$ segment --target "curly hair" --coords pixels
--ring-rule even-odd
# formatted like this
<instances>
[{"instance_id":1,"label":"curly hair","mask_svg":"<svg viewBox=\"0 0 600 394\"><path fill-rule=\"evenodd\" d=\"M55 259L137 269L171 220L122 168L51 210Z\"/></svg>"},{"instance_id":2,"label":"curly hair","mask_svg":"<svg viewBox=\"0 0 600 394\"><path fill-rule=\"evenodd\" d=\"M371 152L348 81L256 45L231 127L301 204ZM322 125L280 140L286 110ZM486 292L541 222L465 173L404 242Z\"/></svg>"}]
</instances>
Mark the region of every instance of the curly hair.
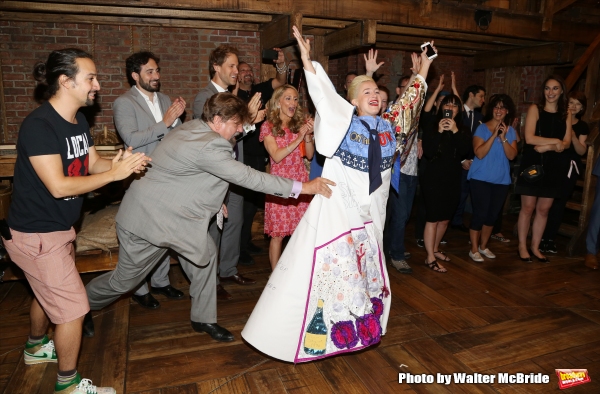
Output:
<instances>
[{"instance_id":1,"label":"curly hair","mask_svg":"<svg viewBox=\"0 0 600 394\"><path fill-rule=\"evenodd\" d=\"M490 97L487 107L486 115L483 122L486 122L493 118L494 109L498 104L502 104L507 111L507 113L504 119L504 123L511 127L516 115L516 109L513 101L509 95L503 94L495 94Z\"/></svg>"},{"instance_id":2,"label":"curly hair","mask_svg":"<svg viewBox=\"0 0 600 394\"><path fill-rule=\"evenodd\" d=\"M268 109L267 120L272 126L272 133L274 137L280 136L284 136L285 132L282 127L282 121L280 117L280 106L279 102L285 91L291 89L298 94L297 89L291 85L285 84L275 90L268 104ZM289 122L288 127L292 133L297 134L302 126L306 122L302 108L298 102L298 104L295 113Z\"/></svg>"},{"instance_id":3,"label":"curly hair","mask_svg":"<svg viewBox=\"0 0 600 394\"><path fill-rule=\"evenodd\" d=\"M136 82L133 78L131 74L134 72L140 74L142 67L148 63L151 59L155 61L158 66L160 59L156 55L149 51L140 51L129 56L126 60L126 74L128 81L131 86L135 86Z\"/></svg>"}]
</instances>

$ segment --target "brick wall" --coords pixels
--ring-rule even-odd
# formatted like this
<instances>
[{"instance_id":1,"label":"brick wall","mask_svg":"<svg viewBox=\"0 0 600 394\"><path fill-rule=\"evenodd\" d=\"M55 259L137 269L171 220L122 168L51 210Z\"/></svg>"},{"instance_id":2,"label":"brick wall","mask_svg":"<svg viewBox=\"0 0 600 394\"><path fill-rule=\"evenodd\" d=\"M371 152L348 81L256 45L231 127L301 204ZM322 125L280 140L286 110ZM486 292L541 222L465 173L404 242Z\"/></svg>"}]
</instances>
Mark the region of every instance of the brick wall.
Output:
<instances>
[{"instance_id":1,"label":"brick wall","mask_svg":"<svg viewBox=\"0 0 600 394\"><path fill-rule=\"evenodd\" d=\"M188 107L186 119L191 119L191 106L196 93L209 82L208 59L210 51L220 44L227 43L237 46L241 59L253 66L255 78L260 76L259 32L159 27L136 27L113 25L71 24L51 22L44 23L0 21L0 56L3 78L5 114L0 114L0 120L6 118L7 127L1 121L1 142L14 144L22 119L38 105L33 98L36 83L31 74L34 63L46 59L51 50L75 46L94 54L101 88L96 105L88 110L90 123L97 131L107 125L109 130L114 130L112 118L112 102L129 88L125 74L125 59L133 52L141 50L153 50L161 59L162 92L172 97L181 96L186 100ZM470 84L484 84L484 72L473 72L473 57L442 55L434 61L427 80L432 91L436 88L441 73L445 74L445 89L450 91L450 72L454 70L457 80L457 87L460 94ZM393 95L400 75L409 74L412 64L409 51L379 50L379 59L385 63L378 72L378 83L389 88ZM350 71L365 72L363 52L331 57L329 63L329 74L338 91L342 91L346 73ZM540 85L546 72L544 67L523 67L521 82L522 91L527 87L530 101L536 101ZM493 69L492 91L488 95L504 91L504 68ZM521 97L515 98L520 112L526 111L528 104ZM293 48L286 48L286 52L293 52ZM288 53L288 58L292 58L294 53Z\"/></svg>"},{"instance_id":2,"label":"brick wall","mask_svg":"<svg viewBox=\"0 0 600 394\"><path fill-rule=\"evenodd\" d=\"M193 100L198 91L209 82L208 57L211 50L223 43L235 44L240 51L240 59L246 61L254 67L255 75L259 76L259 35L255 32L192 29L182 28L134 27L114 25L104 25L0 21L0 55L3 77L4 95L6 114L0 114L0 120L6 116L7 130L2 122L2 143L15 143L19 127L25 116L39 105L33 99L36 82L32 76L33 65L38 61L45 61L50 51L67 47L77 47L94 54L101 89L95 106L86 111L91 125L97 130L107 126L109 130L114 130L112 104L116 98L130 88L125 75L125 59L133 52L141 50L151 50L160 57L162 92L172 97L182 96L188 105L186 120L191 118Z\"/></svg>"}]
</instances>

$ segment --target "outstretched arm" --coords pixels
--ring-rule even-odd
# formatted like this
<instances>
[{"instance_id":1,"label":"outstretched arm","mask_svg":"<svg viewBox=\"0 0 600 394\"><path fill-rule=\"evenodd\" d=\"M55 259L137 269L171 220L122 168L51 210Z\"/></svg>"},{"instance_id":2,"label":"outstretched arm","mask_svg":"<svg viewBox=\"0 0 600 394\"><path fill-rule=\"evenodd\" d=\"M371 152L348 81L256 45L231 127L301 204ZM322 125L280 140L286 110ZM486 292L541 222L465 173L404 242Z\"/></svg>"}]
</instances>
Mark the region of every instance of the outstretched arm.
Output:
<instances>
[{"instance_id":1,"label":"outstretched arm","mask_svg":"<svg viewBox=\"0 0 600 394\"><path fill-rule=\"evenodd\" d=\"M293 25L293 34L297 41L298 45L301 55L301 59L305 70L313 74L316 74L316 71L311 61L310 56L310 51L311 45L309 40L304 38L300 33L297 27Z\"/></svg>"}]
</instances>

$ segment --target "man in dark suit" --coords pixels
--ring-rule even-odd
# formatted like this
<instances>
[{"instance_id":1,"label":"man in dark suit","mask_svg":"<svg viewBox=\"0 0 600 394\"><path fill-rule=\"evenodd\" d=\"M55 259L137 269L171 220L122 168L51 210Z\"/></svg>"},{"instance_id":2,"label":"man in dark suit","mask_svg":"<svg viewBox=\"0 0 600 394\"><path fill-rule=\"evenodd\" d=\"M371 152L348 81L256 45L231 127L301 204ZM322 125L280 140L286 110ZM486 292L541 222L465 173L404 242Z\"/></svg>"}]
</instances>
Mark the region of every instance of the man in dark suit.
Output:
<instances>
[{"instance_id":1,"label":"man in dark suit","mask_svg":"<svg viewBox=\"0 0 600 394\"><path fill-rule=\"evenodd\" d=\"M320 178L304 183L274 176L257 171L235 160L231 142L235 135L242 132L242 125L250 117L247 105L239 98L229 93L221 93L211 97L206 104L203 118L190 121L168 134L153 152L152 166L143 177L132 184L122 202L116 218L119 241L119 261L116 269L92 280L86 287L91 309L99 310L137 286L154 267L163 260L169 249L177 253L182 267L190 280L190 296L192 300L191 321L193 330L207 333L216 341L233 341L234 337L229 331L217 324L216 281L216 267L217 251L214 240L208 234L209 223L221 208L230 183L282 197L295 198L300 194L321 194L328 198L331 194L329 187L333 182Z\"/></svg>"},{"instance_id":2,"label":"man in dark suit","mask_svg":"<svg viewBox=\"0 0 600 394\"><path fill-rule=\"evenodd\" d=\"M160 92L160 77L159 58L150 52L137 52L126 59L126 73L131 89L116 99L113 105L115 127L127 147L132 146L135 152L142 152L148 155L154 150L159 142L171 130L182 123L179 118L183 113L187 103L179 96L172 104L169 97ZM182 299L184 294L170 285L168 274L170 266L170 256L166 255L165 260L158 265L151 278L152 293L164 295L172 299ZM161 305L150 293L145 280L131 298L145 308L154 309Z\"/></svg>"},{"instance_id":3,"label":"man in dark suit","mask_svg":"<svg viewBox=\"0 0 600 394\"><path fill-rule=\"evenodd\" d=\"M227 220L223 225L222 234L215 219L210 227L210 233L220 251L217 284L217 298L224 301L233 298L220 283L228 281L243 285L249 285L257 282L253 279L243 276L238 273L237 267L240 255L240 248L241 232L244 218L243 213L244 199L241 190L233 185L226 197L226 203L228 214ZM238 76L238 52L235 47L227 45L220 45L209 55L209 69L211 80L208 85L197 94L193 104L194 118L201 118L204 109L204 105L211 96L220 92L227 92L229 87L237 84ZM244 163L244 153L243 140L239 140L234 146L235 160Z\"/></svg>"},{"instance_id":4,"label":"man in dark suit","mask_svg":"<svg viewBox=\"0 0 600 394\"><path fill-rule=\"evenodd\" d=\"M276 77L255 85L252 67L245 62L239 62L238 86L232 92L248 103L255 93L261 93L261 109L265 109L265 105L270 100L275 90L287 82L287 65L285 61L285 56L282 50L278 48L273 48L278 54L278 58L273 61L277 71ZM263 250L252 243L251 227L254 217L259 207L264 208L264 194L248 190L240 190L243 197L243 222L241 233L239 264L246 265L255 264L250 253L259 253ZM243 143L243 159L245 164L259 171L266 171L266 160L268 156L263 143L259 141L260 130L262 123L257 123L255 131L244 138Z\"/></svg>"},{"instance_id":5,"label":"man in dark suit","mask_svg":"<svg viewBox=\"0 0 600 394\"><path fill-rule=\"evenodd\" d=\"M474 85L470 85L465 91L462 98L464 107L463 123L469 130L473 136L477 127L481 124L483 117L480 111L475 111L484 105L486 92L484 86ZM463 168L461 182L461 196L460 201L454 216L451 222L451 228L465 232L470 230L463 224L463 214L465 209L466 201L469 195L470 190L467 175L474 157L472 146L469 153L462 161Z\"/></svg>"}]
</instances>

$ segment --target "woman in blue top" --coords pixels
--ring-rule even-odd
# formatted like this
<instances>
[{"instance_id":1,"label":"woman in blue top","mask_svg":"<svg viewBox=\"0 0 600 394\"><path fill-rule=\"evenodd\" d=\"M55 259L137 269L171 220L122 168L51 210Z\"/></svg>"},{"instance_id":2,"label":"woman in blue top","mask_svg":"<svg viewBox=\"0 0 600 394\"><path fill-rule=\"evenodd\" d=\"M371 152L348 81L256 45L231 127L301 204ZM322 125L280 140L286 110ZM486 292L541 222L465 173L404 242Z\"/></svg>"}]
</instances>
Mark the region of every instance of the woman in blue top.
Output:
<instances>
[{"instance_id":1,"label":"woman in blue top","mask_svg":"<svg viewBox=\"0 0 600 394\"><path fill-rule=\"evenodd\" d=\"M483 256L493 259L495 256L486 246L492 232L494 223L499 215L507 194L511 182L509 165L509 161L517 157L517 150L516 131L510 126L515 116L515 107L511 98L505 94L498 94L491 97L488 107L487 121L478 127L473 138L473 145L475 157L468 174L470 183L473 212L470 229L471 250L468 255L476 262L484 262Z\"/></svg>"}]
</instances>

